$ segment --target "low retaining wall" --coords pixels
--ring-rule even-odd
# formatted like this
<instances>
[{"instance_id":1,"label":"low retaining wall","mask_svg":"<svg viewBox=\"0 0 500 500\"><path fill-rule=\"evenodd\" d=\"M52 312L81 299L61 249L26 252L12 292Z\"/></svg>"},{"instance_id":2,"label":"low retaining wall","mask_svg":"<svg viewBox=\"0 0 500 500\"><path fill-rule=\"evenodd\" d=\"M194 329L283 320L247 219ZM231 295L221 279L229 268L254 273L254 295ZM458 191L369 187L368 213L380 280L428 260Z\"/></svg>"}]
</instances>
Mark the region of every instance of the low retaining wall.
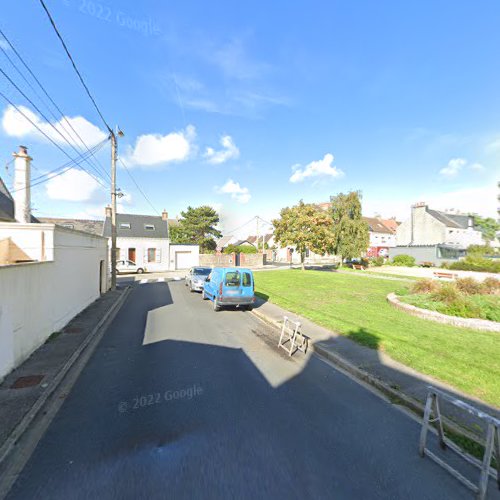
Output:
<instances>
[{"instance_id":1,"label":"low retaining wall","mask_svg":"<svg viewBox=\"0 0 500 500\"><path fill-rule=\"evenodd\" d=\"M394 293L387 294L387 301L397 308L406 312L411 315L419 317L441 323L458 327L475 329L479 330L500 332L500 323L488 320L476 318L464 318L446 315L438 312L420 308L400 301Z\"/></svg>"}]
</instances>

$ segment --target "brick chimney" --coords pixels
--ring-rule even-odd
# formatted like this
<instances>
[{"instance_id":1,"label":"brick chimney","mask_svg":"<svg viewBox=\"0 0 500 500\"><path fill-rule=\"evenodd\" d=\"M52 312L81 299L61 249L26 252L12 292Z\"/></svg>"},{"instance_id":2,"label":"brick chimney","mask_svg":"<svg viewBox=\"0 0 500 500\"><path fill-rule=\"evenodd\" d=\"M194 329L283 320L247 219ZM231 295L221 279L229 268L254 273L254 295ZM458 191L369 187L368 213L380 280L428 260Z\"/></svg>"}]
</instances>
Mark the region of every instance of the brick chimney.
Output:
<instances>
[{"instance_id":1,"label":"brick chimney","mask_svg":"<svg viewBox=\"0 0 500 500\"><path fill-rule=\"evenodd\" d=\"M13 154L15 164L14 169L14 192L13 194L15 206L15 218L18 223L31 223L31 199L30 195L31 191L31 166L30 166L32 159L28 154L27 147L21 145L18 152Z\"/></svg>"},{"instance_id":2,"label":"brick chimney","mask_svg":"<svg viewBox=\"0 0 500 500\"><path fill-rule=\"evenodd\" d=\"M105 208L105 214L106 218L111 218L112 214L112 209L110 205L107 205Z\"/></svg>"},{"instance_id":3,"label":"brick chimney","mask_svg":"<svg viewBox=\"0 0 500 500\"><path fill-rule=\"evenodd\" d=\"M168 219L168 212L164 209L162 212L162 219L163 221L167 221Z\"/></svg>"}]
</instances>

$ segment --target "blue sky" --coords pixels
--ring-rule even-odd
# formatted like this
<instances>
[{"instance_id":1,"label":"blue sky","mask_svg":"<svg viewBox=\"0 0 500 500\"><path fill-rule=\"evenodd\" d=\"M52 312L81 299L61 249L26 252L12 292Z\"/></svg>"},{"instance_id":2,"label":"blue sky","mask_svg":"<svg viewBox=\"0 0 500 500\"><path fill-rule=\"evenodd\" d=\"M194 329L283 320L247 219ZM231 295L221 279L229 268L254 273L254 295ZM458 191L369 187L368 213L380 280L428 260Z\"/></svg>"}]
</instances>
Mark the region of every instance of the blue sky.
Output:
<instances>
[{"instance_id":1,"label":"blue sky","mask_svg":"<svg viewBox=\"0 0 500 500\"><path fill-rule=\"evenodd\" d=\"M500 6L499 2L349 1L201 2L46 0L48 6L106 119L126 132L119 146L121 156L154 206L174 216L190 205L210 204L220 210L224 229L229 230L258 215L269 221L282 208L300 200L320 202L341 191L361 189L365 214L405 218L412 203L425 200L438 209L454 208L495 216L500 154L500 67L497 60L500 47ZM103 124L83 91L37 0L24 0L3 5L0 26L90 146L102 138ZM33 188L33 205L39 215L92 217L102 214L109 195L92 179L76 169ZM35 177L66 163L67 158L1 101L0 174L9 185L11 179L3 167L19 144L27 144L35 166ZM120 209L137 213L153 212L121 167L117 182L125 194ZM44 130L53 135L49 126L0 74L0 89L17 105L25 105ZM0 52L0 66L14 79L16 72ZM102 165L109 167L108 145L98 154ZM19 85L45 110L26 84L17 77ZM253 231L249 225L241 233Z\"/></svg>"}]
</instances>

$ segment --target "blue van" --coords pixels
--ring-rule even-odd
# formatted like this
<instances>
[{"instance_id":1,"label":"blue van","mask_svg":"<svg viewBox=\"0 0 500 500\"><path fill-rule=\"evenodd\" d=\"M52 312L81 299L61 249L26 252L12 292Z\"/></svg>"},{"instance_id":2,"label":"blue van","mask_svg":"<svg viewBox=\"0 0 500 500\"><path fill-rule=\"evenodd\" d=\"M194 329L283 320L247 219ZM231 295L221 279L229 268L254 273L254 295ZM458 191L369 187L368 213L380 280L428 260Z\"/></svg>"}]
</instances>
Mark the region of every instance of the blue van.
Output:
<instances>
[{"instance_id":1,"label":"blue van","mask_svg":"<svg viewBox=\"0 0 500 500\"><path fill-rule=\"evenodd\" d=\"M234 305L243 309L251 310L255 300L254 289L254 277L251 270L244 268L214 268L205 281L202 293L203 300L208 299L212 300L214 310L219 311L221 307L225 306Z\"/></svg>"}]
</instances>

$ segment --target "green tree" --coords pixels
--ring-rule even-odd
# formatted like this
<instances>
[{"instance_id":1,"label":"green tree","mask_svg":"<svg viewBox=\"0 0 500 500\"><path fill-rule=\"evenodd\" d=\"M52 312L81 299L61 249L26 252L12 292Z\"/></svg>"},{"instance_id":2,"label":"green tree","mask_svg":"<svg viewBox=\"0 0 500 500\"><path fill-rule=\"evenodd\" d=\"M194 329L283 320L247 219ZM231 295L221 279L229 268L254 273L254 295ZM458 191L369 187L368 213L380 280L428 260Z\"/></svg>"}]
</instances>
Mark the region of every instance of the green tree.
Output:
<instances>
[{"instance_id":1,"label":"green tree","mask_svg":"<svg viewBox=\"0 0 500 500\"><path fill-rule=\"evenodd\" d=\"M252 254L257 253L257 249L252 245L242 245L238 246L231 244L230 243L223 251L224 254L239 253Z\"/></svg>"},{"instance_id":2,"label":"green tree","mask_svg":"<svg viewBox=\"0 0 500 500\"><path fill-rule=\"evenodd\" d=\"M172 243L196 244L200 245L200 252L213 252L216 247L216 243L215 238L220 238L223 234L215 227L219 221L219 215L212 207L204 205L196 208L189 206L185 212L181 212L181 218L178 224L170 227L170 238Z\"/></svg>"},{"instance_id":3,"label":"green tree","mask_svg":"<svg viewBox=\"0 0 500 500\"><path fill-rule=\"evenodd\" d=\"M298 205L291 207L287 207L281 210L279 219L273 220L275 242L276 241L285 246L289 245L295 246L296 250L300 255L302 267L304 271L304 261L307 250L323 255L331 250L333 241L332 238L332 226L331 219L327 213L319 209L314 204L306 204L301 200Z\"/></svg>"},{"instance_id":4,"label":"green tree","mask_svg":"<svg viewBox=\"0 0 500 500\"><path fill-rule=\"evenodd\" d=\"M500 224L492 218L484 218L477 215L473 215L474 224L482 233L483 239L488 243L495 240L500 229Z\"/></svg>"},{"instance_id":5,"label":"green tree","mask_svg":"<svg viewBox=\"0 0 500 500\"><path fill-rule=\"evenodd\" d=\"M357 258L366 252L369 246L369 228L367 223L362 220L361 193L358 191L353 191L346 194L341 193L330 198L331 203L331 207L330 211L333 222L333 253L341 258L341 263L344 259L351 258Z\"/></svg>"}]
</instances>

